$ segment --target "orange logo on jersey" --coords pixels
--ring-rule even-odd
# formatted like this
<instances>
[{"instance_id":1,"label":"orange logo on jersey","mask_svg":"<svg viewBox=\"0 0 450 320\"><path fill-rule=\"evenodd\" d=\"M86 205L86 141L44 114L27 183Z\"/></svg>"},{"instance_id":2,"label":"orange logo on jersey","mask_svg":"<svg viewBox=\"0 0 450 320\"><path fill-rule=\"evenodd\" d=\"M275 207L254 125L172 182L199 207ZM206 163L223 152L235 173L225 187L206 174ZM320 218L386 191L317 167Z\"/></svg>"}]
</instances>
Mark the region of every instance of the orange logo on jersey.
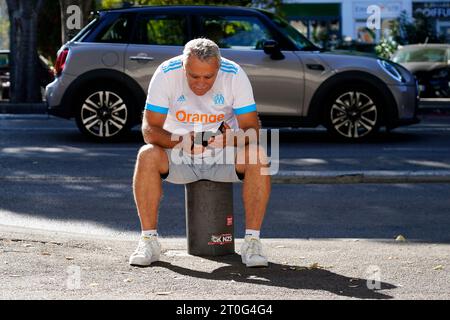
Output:
<instances>
[{"instance_id":1,"label":"orange logo on jersey","mask_svg":"<svg viewBox=\"0 0 450 320\"><path fill-rule=\"evenodd\" d=\"M183 110L181 110L176 112L176 119L181 122L198 123L202 123L204 124L221 122L224 120L225 116L224 114L218 114L220 115L212 114L187 113L187 112Z\"/></svg>"}]
</instances>

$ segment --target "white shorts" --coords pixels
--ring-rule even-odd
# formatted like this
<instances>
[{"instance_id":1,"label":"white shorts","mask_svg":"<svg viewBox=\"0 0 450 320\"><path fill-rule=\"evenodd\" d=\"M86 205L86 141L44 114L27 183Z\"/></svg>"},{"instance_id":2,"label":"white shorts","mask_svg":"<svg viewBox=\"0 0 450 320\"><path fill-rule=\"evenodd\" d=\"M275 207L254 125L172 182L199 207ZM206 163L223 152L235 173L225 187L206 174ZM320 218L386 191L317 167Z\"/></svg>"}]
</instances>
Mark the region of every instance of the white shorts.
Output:
<instances>
[{"instance_id":1,"label":"white shorts","mask_svg":"<svg viewBox=\"0 0 450 320\"><path fill-rule=\"evenodd\" d=\"M187 184L201 180L206 180L220 182L242 182L245 177L241 174L237 173L235 167L236 151L237 149L233 147L227 147L227 148L214 153L214 156L202 158L184 154L180 150L170 149L165 149L167 155L169 160L169 172L160 177L165 181L176 184ZM228 157L226 161L224 157Z\"/></svg>"}]
</instances>

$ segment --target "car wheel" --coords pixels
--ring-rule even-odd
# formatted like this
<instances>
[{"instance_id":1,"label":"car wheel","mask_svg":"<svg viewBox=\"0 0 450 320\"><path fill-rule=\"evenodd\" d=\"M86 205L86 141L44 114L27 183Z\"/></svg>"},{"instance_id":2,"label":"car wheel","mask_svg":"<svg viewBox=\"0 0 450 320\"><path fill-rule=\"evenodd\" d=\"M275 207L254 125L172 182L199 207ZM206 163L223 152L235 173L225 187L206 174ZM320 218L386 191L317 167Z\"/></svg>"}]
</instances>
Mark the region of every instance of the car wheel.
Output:
<instances>
[{"instance_id":1,"label":"car wheel","mask_svg":"<svg viewBox=\"0 0 450 320\"><path fill-rule=\"evenodd\" d=\"M83 91L84 93L77 104L76 113L76 119L77 125L81 132L91 138L102 141L108 141L122 137L128 133L131 129L132 109L132 100L127 92L122 89L111 86L98 87Z\"/></svg>"},{"instance_id":2,"label":"car wheel","mask_svg":"<svg viewBox=\"0 0 450 320\"><path fill-rule=\"evenodd\" d=\"M333 136L349 141L356 141L368 138L376 133L379 129L382 115L382 111L380 101L374 92L361 86L350 86L338 90L333 93L328 101L325 116L325 123L328 130Z\"/></svg>"}]
</instances>

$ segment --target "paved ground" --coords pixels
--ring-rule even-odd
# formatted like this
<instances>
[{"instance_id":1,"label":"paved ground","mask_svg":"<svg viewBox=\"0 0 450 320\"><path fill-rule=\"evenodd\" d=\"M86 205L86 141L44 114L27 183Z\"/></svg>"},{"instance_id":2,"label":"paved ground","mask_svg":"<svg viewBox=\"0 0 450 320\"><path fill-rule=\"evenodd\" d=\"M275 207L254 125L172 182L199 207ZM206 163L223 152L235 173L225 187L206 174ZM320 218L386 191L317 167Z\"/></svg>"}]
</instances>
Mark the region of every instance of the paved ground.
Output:
<instances>
[{"instance_id":1,"label":"paved ground","mask_svg":"<svg viewBox=\"0 0 450 320\"><path fill-rule=\"evenodd\" d=\"M164 250L161 261L148 268L135 268L127 265L128 254L134 249L135 242L130 240L118 240L75 234L47 232L29 229L0 226L0 299L239 299L408 299L450 299L450 245L388 241L345 239L319 240L267 239L263 242L271 263L268 268L248 269L241 264L239 255L209 259L187 255L185 239L162 238ZM241 242L237 241L237 249Z\"/></svg>"}]
</instances>

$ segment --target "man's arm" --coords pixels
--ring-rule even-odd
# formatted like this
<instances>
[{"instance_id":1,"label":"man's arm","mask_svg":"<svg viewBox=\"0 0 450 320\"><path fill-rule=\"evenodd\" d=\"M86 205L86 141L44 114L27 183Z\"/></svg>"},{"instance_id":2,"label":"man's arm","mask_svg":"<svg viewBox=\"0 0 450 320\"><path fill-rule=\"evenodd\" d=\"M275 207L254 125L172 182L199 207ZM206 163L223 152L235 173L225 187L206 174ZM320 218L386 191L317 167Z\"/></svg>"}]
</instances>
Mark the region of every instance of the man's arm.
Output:
<instances>
[{"instance_id":1,"label":"man's arm","mask_svg":"<svg viewBox=\"0 0 450 320\"><path fill-rule=\"evenodd\" d=\"M163 128L165 122L168 115L152 111L145 110L142 125L142 132L144 140L147 144L154 144L167 149L172 149L182 141L182 137L173 134Z\"/></svg>"},{"instance_id":2,"label":"man's arm","mask_svg":"<svg viewBox=\"0 0 450 320\"><path fill-rule=\"evenodd\" d=\"M252 136L248 131L254 131L256 140L250 142L255 143L259 143L259 131L261 127L259 119L257 112L252 112L236 116L241 134L243 133L245 137L245 145L248 145ZM237 145L239 139L238 137L238 141L234 141L233 146L243 147Z\"/></svg>"},{"instance_id":3,"label":"man's arm","mask_svg":"<svg viewBox=\"0 0 450 320\"><path fill-rule=\"evenodd\" d=\"M251 112L249 113L244 114L240 115L237 115L236 118L238 120L239 128L245 131L249 129L253 129L259 132L260 128L261 128L259 118L257 112Z\"/></svg>"}]
</instances>

